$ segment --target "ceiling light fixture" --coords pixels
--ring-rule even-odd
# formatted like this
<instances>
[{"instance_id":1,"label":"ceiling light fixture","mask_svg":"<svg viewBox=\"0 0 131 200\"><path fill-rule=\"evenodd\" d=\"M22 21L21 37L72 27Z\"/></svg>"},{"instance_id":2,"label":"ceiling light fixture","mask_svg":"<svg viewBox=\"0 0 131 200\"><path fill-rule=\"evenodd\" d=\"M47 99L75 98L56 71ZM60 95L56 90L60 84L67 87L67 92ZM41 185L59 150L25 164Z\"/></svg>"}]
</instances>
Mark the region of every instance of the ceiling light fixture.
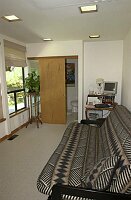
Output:
<instances>
[{"instance_id":1,"label":"ceiling light fixture","mask_svg":"<svg viewBox=\"0 0 131 200\"><path fill-rule=\"evenodd\" d=\"M90 35L89 38L100 38L100 35Z\"/></svg>"},{"instance_id":2,"label":"ceiling light fixture","mask_svg":"<svg viewBox=\"0 0 131 200\"><path fill-rule=\"evenodd\" d=\"M80 9L81 13L87 13L90 12L88 13L93 12L97 12L97 5L91 5L87 6L81 6Z\"/></svg>"},{"instance_id":3,"label":"ceiling light fixture","mask_svg":"<svg viewBox=\"0 0 131 200\"><path fill-rule=\"evenodd\" d=\"M21 21L21 19L14 15L7 15L9 16L5 16L1 17L1 18L10 22L17 21Z\"/></svg>"},{"instance_id":4,"label":"ceiling light fixture","mask_svg":"<svg viewBox=\"0 0 131 200\"><path fill-rule=\"evenodd\" d=\"M52 41L52 39L50 38L45 38L42 40L47 41Z\"/></svg>"}]
</instances>

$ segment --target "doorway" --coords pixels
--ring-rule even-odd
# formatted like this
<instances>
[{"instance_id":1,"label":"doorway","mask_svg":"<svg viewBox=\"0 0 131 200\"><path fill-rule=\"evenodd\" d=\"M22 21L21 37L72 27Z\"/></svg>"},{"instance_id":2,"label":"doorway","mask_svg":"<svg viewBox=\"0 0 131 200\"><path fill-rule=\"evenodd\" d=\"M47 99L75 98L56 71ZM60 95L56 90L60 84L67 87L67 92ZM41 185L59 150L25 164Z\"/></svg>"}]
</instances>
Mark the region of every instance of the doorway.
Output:
<instances>
[{"instance_id":1,"label":"doorway","mask_svg":"<svg viewBox=\"0 0 131 200\"><path fill-rule=\"evenodd\" d=\"M78 120L78 58L69 57L65 59L65 66L66 76L68 73L69 77L71 73L71 77L68 78L72 78L72 81L69 80L68 83L66 80L66 93L67 109L67 121L71 121ZM69 69L69 75L67 70L67 69Z\"/></svg>"},{"instance_id":2,"label":"doorway","mask_svg":"<svg viewBox=\"0 0 131 200\"><path fill-rule=\"evenodd\" d=\"M67 57L58 57L36 58L30 58L29 61L34 60L35 60L35 65L34 63L33 67L30 66L31 63L32 66L32 62L28 65L35 70L36 67L40 74L41 80L41 94L40 92L41 100L41 111L42 121L46 123L55 124L64 124L78 119L78 57L76 56L69 56ZM67 64L71 64L74 68L74 74L75 76L74 83L70 84L66 82L67 74L66 76L67 71L66 68ZM77 102L74 107L74 102Z\"/></svg>"}]
</instances>

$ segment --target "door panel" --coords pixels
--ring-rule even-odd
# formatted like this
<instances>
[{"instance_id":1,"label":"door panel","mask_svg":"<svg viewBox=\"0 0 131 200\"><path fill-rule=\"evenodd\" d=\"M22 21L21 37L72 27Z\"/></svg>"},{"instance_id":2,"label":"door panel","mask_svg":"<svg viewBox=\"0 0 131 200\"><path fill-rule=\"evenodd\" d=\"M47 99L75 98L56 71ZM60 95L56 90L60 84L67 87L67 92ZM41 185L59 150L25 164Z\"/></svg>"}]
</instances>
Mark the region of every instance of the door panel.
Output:
<instances>
[{"instance_id":1,"label":"door panel","mask_svg":"<svg viewBox=\"0 0 131 200\"><path fill-rule=\"evenodd\" d=\"M39 58L40 68L40 86L41 106L41 111L42 115L41 117L43 122L54 124L65 124L66 122L66 110L65 81L65 58Z\"/></svg>"}]
</instances>

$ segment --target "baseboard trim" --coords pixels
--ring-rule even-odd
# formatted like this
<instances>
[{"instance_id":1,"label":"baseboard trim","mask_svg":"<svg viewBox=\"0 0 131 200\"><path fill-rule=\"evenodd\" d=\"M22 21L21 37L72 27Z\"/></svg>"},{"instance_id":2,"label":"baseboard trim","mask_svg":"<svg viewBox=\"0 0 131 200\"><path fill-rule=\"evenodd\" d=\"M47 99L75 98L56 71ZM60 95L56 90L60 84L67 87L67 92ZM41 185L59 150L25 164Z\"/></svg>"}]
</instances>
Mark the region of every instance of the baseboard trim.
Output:
<instances>
[{"instance_id":1,"label":"baseboard trim","mask_svg":"<svg viewBox=\"0 0 131 200\"><path fill-rule=\"evenodd\" d=\"M3 136L5 137L0 138L0 143L7 139L8 137L8 135Z\"/></svg>"},{"instance_id":2,"label":"baseboard trim","mask_svg":"<svg viewBox=\"0 0 131 200\"><path fill-rule=\"evenodd\" d=\"M25 123L11 132L9 135L5 135L4 137L0 138L0 143L9 138L21 129L27 126L28 122Z\"/></svg>"},{"instance_id":3,"label":"baseboard trim","mask_svg":"<svg viewBox=\"0 0 131 200\"><path fill-rule=\"evenodd\" d=\"M21 129L25 127L26 126L28 122L25 123L11 132L10 136L11 136L17 132Z\"/></svg>"},{"instance_id":4,"label":"baseboard trim","mask_svg":"<svg viewBox=\"0 0 131 200\"><path fill-rule=\"evenodd\" d=\"M6 118L1 118L0 121L0 123L6 120Z\"/></svg>"}]
</instances>

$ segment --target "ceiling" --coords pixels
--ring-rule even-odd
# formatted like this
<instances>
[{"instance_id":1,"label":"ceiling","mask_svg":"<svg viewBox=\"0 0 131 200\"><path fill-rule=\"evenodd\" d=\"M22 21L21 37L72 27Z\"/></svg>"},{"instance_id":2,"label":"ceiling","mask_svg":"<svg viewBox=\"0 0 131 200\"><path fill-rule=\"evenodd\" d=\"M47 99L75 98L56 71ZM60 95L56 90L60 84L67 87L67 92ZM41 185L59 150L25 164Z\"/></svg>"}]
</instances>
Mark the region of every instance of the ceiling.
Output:
<instances>
[{"instance_id":1,"label":"ceiling","mask_svg":"<svg viewBox=\"0 0 131 200\"><path fill-rule=\"evenodd\" d=\"M23 20L21 21L13 22L9 22L4 20L0 18L0 34L6 35L13 38L25 43L38 43L45 42L41 39L46 38L51 38L55 41L65 40L84 40L88 41L97 40L119 40L123 39L131 27L131 0L0 0L0 17L6 15L10 15L14 14ZM91 5L96 4L98 8L98 12L81 14L79 8L81 6L87 5ZM90 34L99 34L101 35L100 39L89 39Z\"/></svg>"}]
</instances>

